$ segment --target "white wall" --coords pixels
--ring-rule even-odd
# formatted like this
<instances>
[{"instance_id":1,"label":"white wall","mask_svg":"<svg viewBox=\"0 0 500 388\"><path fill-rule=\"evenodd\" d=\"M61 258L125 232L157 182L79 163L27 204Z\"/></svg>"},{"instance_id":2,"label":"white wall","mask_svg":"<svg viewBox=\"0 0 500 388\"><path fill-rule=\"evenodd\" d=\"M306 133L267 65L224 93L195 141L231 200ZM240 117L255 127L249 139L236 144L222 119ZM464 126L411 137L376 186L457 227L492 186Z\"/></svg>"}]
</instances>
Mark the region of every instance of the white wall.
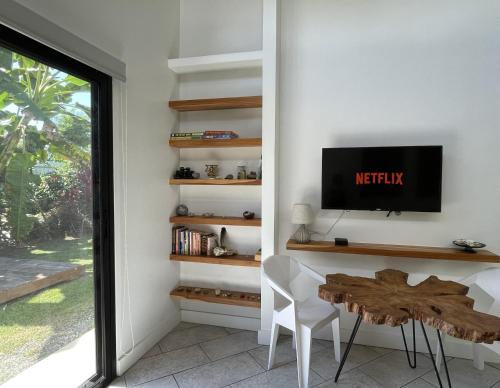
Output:
<instances>
[{"instance_id":1,"label":"white wall","mask_svg":"<svg viewBox=\"0 0 500 388\"><path fill-rule=\"evenodd\" d=\"M133 363L179 321L180 315L177 307L168 296L168 292L176 285L179 275L178 265L167 260L171 248L168 217L177 202L178 193L167 185L167 181L177 165L177 154L167 146L170 129L176 125L176 116L167 107L166 103L175 92L175 79L167 67L167 58L178 56L179 0L151 0L145 3L129 0L86 0L19 0L19 2L125 62L127 66L127 83L122 89L115 84L115 149L116 235L117 239L116 260L116 299L118 372L122 372ZM136 345L136 349L131 351L132 345L127 300L124 296L124 240L128 251L131 316ZM122 100L127 107L127 130L126 134L119 127L120 116L118 110L121 97L125 98L125 88L127 99ZM127 171L123 171L122 139L126 135L128 141L126 156ZM124 191L123 173L128 177ZM127 202L124 208L125 191ZM124 352L131 352L125 357Z\"/></svg>"},{"instance_id":2,"label":"white wall","mask_svg":"<svg viewBox=\"0 0 500 388\"><path fill-rule=\"evenodd\" d=\"M295 229L290 223L291 206L296 202L310 202L317 211L320 207L321 147L443 144L444 150L442 213L436 214L405 213L401 216L386 218L383 212L351 212L337 226L334 234L359 242L392 243L449 246L452 240L463 236L485 242L492 251L500 253L500 175L498 171L500 164L500 112L498 104L500 100L500 30L498 1L492 0L471 1L461 0L411 0L401 1L379 0L331 1L286 0L282 2L280 117L279 203L280 249L284 254L286 241ZM412 284L432 273L446 279L457 279L487 266L457 262L289 252L325 273L340 272L369 275L379 269L394 268L409 272ZM359 341L389 346L401 346L400 334L395 329L370 327L362 325ZM325 231L339 212L325 211L320 214L323 219L311 228ZM342 325L345 335L352 327L352 318L343 313ZM369 336L375 330L382 332L379 336ZM451 352L464 350L456 347Z\"/></svg>"}]
</instances>

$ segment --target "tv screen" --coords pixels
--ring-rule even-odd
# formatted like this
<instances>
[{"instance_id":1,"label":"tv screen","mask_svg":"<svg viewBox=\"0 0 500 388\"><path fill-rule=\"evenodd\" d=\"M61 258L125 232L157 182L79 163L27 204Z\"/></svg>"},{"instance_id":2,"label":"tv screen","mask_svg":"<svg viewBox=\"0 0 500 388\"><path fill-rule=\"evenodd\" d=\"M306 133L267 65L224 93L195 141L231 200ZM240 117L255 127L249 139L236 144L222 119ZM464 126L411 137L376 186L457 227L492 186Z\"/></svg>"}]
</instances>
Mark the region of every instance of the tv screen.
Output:
<instances>
[{"instance_id":1,"label":"tv screen","mask_svg":"<svg viewBox=\"0 0 500 388\"><path fill-rule=\"evenodd\" d=\"M403 146L397 147L326 148L323 149L322 160L322 209L328 209L407 211L426 212L441 212L442 158L442 146Z\"/></svg>"}]
</instances>

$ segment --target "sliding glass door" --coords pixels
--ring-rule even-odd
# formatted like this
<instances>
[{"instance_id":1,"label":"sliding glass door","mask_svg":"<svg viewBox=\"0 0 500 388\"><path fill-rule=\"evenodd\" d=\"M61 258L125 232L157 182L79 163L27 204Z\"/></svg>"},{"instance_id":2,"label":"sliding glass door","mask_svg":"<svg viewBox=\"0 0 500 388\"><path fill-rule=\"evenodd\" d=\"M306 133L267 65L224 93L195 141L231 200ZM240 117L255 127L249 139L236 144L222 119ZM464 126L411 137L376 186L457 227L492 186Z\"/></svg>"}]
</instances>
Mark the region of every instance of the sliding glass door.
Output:
<instances>
[{"instance_id":1,"label":"sliding glass door","mask_svg":"<svg viewBox=\"0 0 500 388\"><path fill-rule=\"evenodd\" d=\"M40 386L103 386L114 377L115 351L114 314L112 158L111 78L100 72L0 25L0 384L7 387Z\"/></svg>"}]
</instances>

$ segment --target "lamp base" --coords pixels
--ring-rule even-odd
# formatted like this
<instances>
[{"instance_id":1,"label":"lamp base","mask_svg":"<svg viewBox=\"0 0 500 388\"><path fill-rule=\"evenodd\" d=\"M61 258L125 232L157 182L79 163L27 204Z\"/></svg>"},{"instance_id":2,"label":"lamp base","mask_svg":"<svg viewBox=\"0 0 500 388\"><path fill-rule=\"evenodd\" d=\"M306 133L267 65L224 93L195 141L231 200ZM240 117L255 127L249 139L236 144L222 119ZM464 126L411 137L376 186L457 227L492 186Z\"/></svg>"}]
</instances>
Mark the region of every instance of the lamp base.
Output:
<instances>
[{"instance_id":1,"label":"lamp base","mask_svg":"<svg viewBox=\"0 0 500 388\"><path fill-rule=\"evenodd\" d=\"M294 239L299 243L307 243L311 241L311 235L309 231L307 229L305 224L302 224L298 229L293 236Z\"/></svg>"}]
</instances>

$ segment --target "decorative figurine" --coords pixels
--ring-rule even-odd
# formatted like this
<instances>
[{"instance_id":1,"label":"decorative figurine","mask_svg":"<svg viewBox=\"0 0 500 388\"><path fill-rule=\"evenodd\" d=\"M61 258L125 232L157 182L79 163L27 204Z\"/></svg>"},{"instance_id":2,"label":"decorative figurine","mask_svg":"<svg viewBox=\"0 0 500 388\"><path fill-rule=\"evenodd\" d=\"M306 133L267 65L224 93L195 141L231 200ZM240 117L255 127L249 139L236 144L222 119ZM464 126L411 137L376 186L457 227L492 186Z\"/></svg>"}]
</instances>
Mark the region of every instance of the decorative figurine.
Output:
<instances>
[{"instance_id":1,"label":"decorative figurine","mask_svg":"<svg viewBox=\"0 0 500 388\"><path fill-rule=\"evenodd\" d=\"M234 176L232 174L228 174L225 178L226 179L234 179Z\"/></svg>"},{"instance_id":2,"label":"decorative figurine","mask_svg":"<svg viewBox=\"0 0 500 388\"><path fill-rule=\"evenodd\" d=\"M220 246L214 248L213 251L214 256L218 257L223 256L229 256L236 255L238 251L231 249L227 248L225 245L225 240L227 232L226 228L224 226L222 229L221 227L220 238Z\"/></svg>"},{"instance_id":3,"label":"decorative figurine","mask_svg":"<svg viewBox=\"0 0 500 388\"><path fill-rule=\"evenodd\" d=\"M243 213L243 217L248 220L253 219L255 217L255 213L254 212L246 211Z\"/></svg>"},{"instance_id":4,"label":"decorative figurine","mask_svg":"<svg viewBox=\"0 0 500 388\"><path fill-rule=\"evenodd\" d=\"M214 179L217 177L218 173L218 165L216 164L207 164L206 167L205 171L210 179Z\"/></svg>"},{"instance_id":5,"label":"decorative figurine","mask_svg":"<svg viewBox=\"0 0 500 388\"><path fill-rule=\"evenodd\" d=\"M221 290L219 289L215 289L214 292L216 296L220 296L221 292Z\"/></svg>"},{"instance_id":6,"label":"decorative figurine","mask_svg":"<svg viewBox=\"0 0 500 388\"><path fill-rule=\"evenodd\" d=\"M176 215L179 216L187 216L189 215L189 211L187 206L183 204L181 204L177 206L176 211Z\"/></svg>"},{"instance_id":7,"label":"decorative figurine","mask_svg":"<svg viewBox=\"0 0 500 388\"><path fill-rule=\"evenodd\" d=\"M257 175L255 171L252 171L247 175L247 179L257 179Z\"/></svg>"}]
</instances>

